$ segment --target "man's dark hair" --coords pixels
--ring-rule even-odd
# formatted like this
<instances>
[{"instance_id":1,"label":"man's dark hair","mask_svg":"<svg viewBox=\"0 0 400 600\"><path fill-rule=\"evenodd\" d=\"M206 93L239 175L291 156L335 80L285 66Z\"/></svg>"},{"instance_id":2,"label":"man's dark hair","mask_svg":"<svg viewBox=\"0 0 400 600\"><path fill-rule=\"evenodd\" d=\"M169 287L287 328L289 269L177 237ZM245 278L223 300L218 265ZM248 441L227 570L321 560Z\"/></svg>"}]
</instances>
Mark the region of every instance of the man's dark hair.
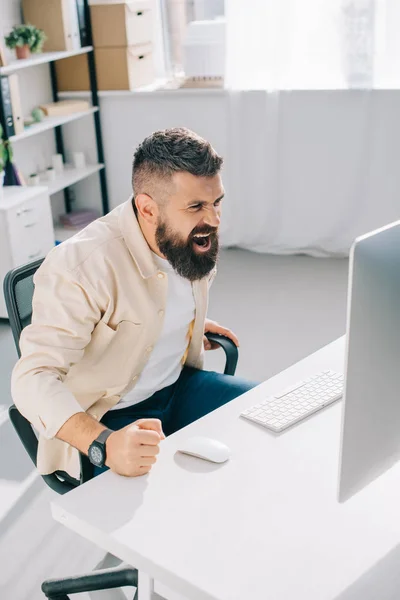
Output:
<instances>
[{"instance_id":1,"label":"man's dark hair","mask_svg":"<svg viewBox=\"0 0 400 600\"><path fill-rule=\"evenodd\" d=\"M161 189L165 190L165 185L175 172L187 172L195 176L212 177L220 171L224 160L218 155L209 142L199 136L195 133L185 128L173 128L155 132L149 136L139 145L134 154L132 176L133 198L142 192L154 197L154 190ZM137 216L137 208L133 199L133 207Z\"/></svg>"}]
</instances>

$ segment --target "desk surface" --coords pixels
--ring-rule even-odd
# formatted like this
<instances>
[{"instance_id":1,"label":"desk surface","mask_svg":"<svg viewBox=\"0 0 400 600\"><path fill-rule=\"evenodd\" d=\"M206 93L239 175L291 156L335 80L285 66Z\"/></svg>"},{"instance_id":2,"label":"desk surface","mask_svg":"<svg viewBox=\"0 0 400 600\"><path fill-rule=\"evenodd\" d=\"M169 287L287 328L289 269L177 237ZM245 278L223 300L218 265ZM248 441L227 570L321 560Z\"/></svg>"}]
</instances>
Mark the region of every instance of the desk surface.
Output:
<instances>
[{"instance_id":1,"label":"desk surface","mask_svg":"<svg viewBox=\"0 0 400 600\"><path fill-rule=\"evenodd\" d=\"M163 441L159 459L149 475L129 480L108 472L52 502L53 517L78 533L192 600L373 600L398 599L400 592L400 518L400 466L396 466L345 504L337 503L337 487L341 416L341 401L281 434L275 434L238 416L241 411L263 397L318 371L327 368L343 371L344 338L329 345L232 402ZM214 437L231 446L232 458L226 464L216 465L175 452L181 439L196 434Z\"/></svg>"}]
</instances>

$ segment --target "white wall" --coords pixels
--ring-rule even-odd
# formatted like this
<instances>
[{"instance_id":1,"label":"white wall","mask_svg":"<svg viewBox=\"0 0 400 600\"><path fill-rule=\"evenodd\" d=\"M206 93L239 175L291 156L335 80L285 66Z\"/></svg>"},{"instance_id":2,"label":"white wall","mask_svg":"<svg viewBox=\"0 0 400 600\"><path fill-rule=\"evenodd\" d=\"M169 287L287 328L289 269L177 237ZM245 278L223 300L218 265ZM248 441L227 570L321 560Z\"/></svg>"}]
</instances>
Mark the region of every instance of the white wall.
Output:
<instances>
[{"instance_id":1,"label":"white wall","mask_svg":"<svg viewBox=\"0 0 400 600\"><path fill-rule=\"evenodd\" d=\"M112 97L108 96L101 98L101 110L110 195L110 205L114 207L125 199L131 192L131 170L133 154L136 147L144 138L156 130L171 127L188 127L209 140L220 154L225 155L227 150L226 113L226 94L222 92L196 93L179 91L175 92L158 92Z\"/></svg>"},{"instance_id":2,"label":"white wall","mask_svg":"<svg viewBox=\"0 0 400 600\"><path fill-rule=\"evenodd\" d=\"M2 0L0 4L0 29L1 43L5 50L7 58L10 58L14 55L7 49L5 49L4 39L4 35L8 33L12 26L21 22L21 12L20 7L21 3L20 0Z\"/></svg>"}]
</instances>

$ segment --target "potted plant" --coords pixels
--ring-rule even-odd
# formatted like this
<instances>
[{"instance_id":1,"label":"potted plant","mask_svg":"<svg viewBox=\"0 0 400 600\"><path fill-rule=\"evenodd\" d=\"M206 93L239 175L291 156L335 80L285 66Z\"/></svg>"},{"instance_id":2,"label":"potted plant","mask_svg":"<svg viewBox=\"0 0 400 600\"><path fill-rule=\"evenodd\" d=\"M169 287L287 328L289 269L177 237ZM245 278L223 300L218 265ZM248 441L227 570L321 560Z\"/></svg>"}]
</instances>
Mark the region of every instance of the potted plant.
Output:
<instances>
[{"instance_id":1,"label":"potted plant","mask_svg":"<svg viewBox=\"0 0 400 600\"><path fill-rule=\"evenodd\" d=\"M32 25L26 24L28 25L20 25L14 26L9 35L5 36L5 40L6 46L10 49L15 49L17 58L20 59L24 59L29 58L31 52L36 53L41 52L44 43L47 38L44 32Z\"/></svg>"}]
</instances>

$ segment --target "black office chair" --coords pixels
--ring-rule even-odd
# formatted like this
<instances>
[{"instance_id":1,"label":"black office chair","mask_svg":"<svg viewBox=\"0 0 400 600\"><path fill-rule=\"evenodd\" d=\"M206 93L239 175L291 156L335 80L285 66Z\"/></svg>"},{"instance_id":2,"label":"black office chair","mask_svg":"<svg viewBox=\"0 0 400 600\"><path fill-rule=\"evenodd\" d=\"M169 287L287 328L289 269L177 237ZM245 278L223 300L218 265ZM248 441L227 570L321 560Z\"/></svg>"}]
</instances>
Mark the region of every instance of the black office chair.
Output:
<instances>
[{"instance_id":1,"label":"black office chair","mask_svg":"<svg viewBox=\"0 0 400 600\"><path fill-rule=\"evenodd\" d=\"M114 568L99 570L86 575L44 581L42 585L42 591L49 600L69 600L68 594L80 593L129 586L137 587L138 581L138 575L136 569L122 565ZM34 289L33 276L42 263L43 258L34 262L15 268L6 275L4 282L4 295L11 328L19 357L20 355L19 339L23 328L31 323L32 311L32 301ZM80 454L81 474L79 481L72 478L65 471L57 471L51 474L41 476L46 484L57 493L64 494L90 479L93 475L92 466L85 454ZM9 409L10 419L24 447L36 467L36 462L38 443L36 435L30 423L18 410L14 404ZM228 338L215 334L206 334L209 340L218 344L222 347L226 355L225 374L234 375L238 359L238 350L234 343Z\"/></svg>"}]
</instances>

